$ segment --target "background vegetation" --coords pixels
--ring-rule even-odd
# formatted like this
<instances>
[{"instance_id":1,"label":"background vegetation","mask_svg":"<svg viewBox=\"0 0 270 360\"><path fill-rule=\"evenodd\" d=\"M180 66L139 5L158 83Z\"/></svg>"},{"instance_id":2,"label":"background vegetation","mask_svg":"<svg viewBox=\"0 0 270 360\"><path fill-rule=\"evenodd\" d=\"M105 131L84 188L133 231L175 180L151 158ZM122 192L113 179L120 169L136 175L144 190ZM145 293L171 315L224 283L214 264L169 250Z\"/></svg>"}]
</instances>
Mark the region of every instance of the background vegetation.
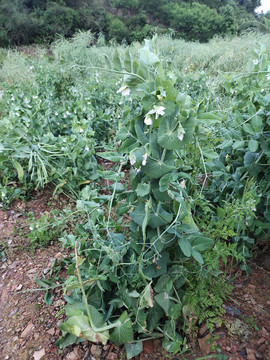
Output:
<instances>
[{"instance_id":1,"label":"background vegetation","mask_svg":"<svg viewBox=\"0 0 270 360\"><path fill-rule=\"evenodd\" d=\"M34 43L46 43L54 41L57 35L68 37L72 36L77 30L91 30L97 40L98 35L104 36L107 41L114 40L120 43L125 40L128 44L134 41L141 41L147 37L152 36L154 32L165 33L171 32L175 37L187 40L205 42L217 35L237 34L247 27L257 26L256 22L261 17L255 17L254 10L260 4L260 0L225 0L221 1L203 0L194 1L184 0L135 0L129 1L113 0L18 0L10 2L9 0L0 0L0 47L19 45L26 45Z\"/></svg>"}]
</instances>

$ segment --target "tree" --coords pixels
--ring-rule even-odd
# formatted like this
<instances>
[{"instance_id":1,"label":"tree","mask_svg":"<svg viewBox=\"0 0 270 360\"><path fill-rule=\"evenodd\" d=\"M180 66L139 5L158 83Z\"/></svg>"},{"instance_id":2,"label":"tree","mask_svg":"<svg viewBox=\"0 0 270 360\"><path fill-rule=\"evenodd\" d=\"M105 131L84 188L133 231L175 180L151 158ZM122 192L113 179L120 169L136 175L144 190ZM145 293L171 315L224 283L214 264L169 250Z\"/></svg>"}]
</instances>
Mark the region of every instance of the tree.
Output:
<instances>
[{"instance_id":1,"label":"tree","mask_svg":"<svg viewBox=\"0 0 270 360\"><path fill-rule=\"evenodd\" d=\"M120 19L110 15L111 16L107 16L108 22L108 38L110 39L114 39L118 42L120 42L124 39L128 40L128 30L126 26Z\"/></svg>"},{"instance_id":2,"label":"tree","mask_svg":"<svg viewBox=\"0 0 270 360\"><path fill-rule=\"evenodd\" d=\"M220 34L222 31L221 25L222 27L223 17L214 9L210 9L208 6L197 3L187 4L189 3L178 4L176 3L172 5L168 4L162 7L163 15L167 20L166 24L174 29L176 29L181 37L187 40L192 41L198 40L202 42L206 42L216 34Z\"/></svg>"},{"instance_id":3,"label":"tree","mask_svg":"<svg viewBox=\"0 0 270 360\"><path fill-rule=\"evenodd\" d=\"M236 0L239 6L244 7L248 12L253 13L254 13L254 10L261 5L261 0Z\"/></svg>"}]
</instances>

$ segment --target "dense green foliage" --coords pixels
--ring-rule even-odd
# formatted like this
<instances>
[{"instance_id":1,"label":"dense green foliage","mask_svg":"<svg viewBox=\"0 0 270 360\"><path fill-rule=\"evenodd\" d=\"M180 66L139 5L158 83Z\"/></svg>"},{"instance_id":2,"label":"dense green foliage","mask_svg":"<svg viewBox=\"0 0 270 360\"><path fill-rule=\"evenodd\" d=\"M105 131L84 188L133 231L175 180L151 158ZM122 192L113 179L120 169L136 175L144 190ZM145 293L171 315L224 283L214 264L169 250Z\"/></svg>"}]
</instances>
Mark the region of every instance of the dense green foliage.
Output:
<instances>
[{"instance_id":1,"label":"dense green foliage","mask_svg":"<svg viewBox=\"0 0 270 360\"><path fill-rule=\"evenodd\" d=\"M68 277L63 282L66 320L60 327L63 333L57 344L64 347L87 339L94 342L125 344L129 359L139 353L145 338L163 337L163 348L172 353L185 349L185 331L193 331L204 321L211 330L223 310L222 302L231 289L225 271L235 260L242 262L242 269L249 270L247 260L256 248L269 237L269 185L270 41L269 36L250 34L230 40L213 40L207 44L191 43L166 37L146 41L143 48L136 44L132 46L105 47L101 38L93 47L91 33L80 33L70 40L60 39L48 49L37 49L31 56L13 51L1 51L0 136L0 183L1 205L6 208L14 198L28 196L32 189L52 183L56 193L63 191L74 200L74 208L60 213L44 213L40 220L32 221L28 239L35 246L43 246L58 238L64 247L74 249L74 254L54 268L66 267ZM52 277L37 282L46 291L45 302L49 305L53 300L53 290L60 280Z\"/></svg>"},{"instance_id":2,"label":"dense green foliage","mask_svg":"<svg viewBox=\"0 0 270 360\"><path fill-rule=\"evenodd\" d=\"M102 33L107 41L113 39L120 43L124 40L129 43L133 41L141 41L147 37L152 36L154 32L164 33L172 30L177 38L181 37L187 40L198 40L204 42L216 35L234 34L240 31L242 26L255 20L254 9L260 4L259 0L216 1L208 0L189 1L179 0L135 0L131 1L111 0L82 0L78 1L66 0L18 0L11 2L7 0L0 0L0 46L19 45L25 45L36 43L52 42L58 35L69 37L77 30L90 30L97 35Z\"/></svg>"}]
</instances>

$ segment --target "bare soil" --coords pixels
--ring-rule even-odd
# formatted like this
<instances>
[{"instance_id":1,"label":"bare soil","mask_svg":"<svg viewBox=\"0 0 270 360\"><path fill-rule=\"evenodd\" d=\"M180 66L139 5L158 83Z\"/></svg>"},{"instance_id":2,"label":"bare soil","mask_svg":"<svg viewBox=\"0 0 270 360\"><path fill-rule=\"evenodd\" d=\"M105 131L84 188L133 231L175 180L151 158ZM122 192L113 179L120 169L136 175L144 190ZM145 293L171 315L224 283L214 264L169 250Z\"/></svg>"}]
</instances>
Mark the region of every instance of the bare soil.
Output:
<instances>
[{"instance_id":1,"label":"bare soil","mask_svg":"<svg viewBox=\"0 0 270 360\"><path fill-rule=\"evenodd\" d=\"M27 212L32 211L37 219L44 212L54 208L61 208L69 201L62 196L57 201L51 198L51 190L47 189L41 193L36 193L32 200L26 202L18 201L7 211L0 210L0 245L5 245L6 259L0 260L0 359L25 360L78 360L125 359L124 350L117 348L111 344L100 346L86 341L77 346L59 350L55 344L60 335L59 325L64 319L63 309L65 304L60 287L54 291L53 304L49 306L44 303L44 292L39 290L35 279L46 277L55 259L61 260L67 255L59 244L53 244L46 248L33 250L29 245L29 241L26 236L20 235L14 229L25 229L28 225ZM173 359L177 360L193 360L214 355L213 359L222 359L218 354L227 355L229 360L270 360L270 304L269 249L260 254L257 259L250 263L253 273L249 276L235 268L234 290L224 306L227 313L222 317L222 325L217 324L216 328L211 335L205 325L200 325L198 333L189 337L189 351L182 355L170 356L162 350L160 341L144 341L144 351L137 359L144 360L148 359L157 360Z\"/></svg>"}]
</instances>

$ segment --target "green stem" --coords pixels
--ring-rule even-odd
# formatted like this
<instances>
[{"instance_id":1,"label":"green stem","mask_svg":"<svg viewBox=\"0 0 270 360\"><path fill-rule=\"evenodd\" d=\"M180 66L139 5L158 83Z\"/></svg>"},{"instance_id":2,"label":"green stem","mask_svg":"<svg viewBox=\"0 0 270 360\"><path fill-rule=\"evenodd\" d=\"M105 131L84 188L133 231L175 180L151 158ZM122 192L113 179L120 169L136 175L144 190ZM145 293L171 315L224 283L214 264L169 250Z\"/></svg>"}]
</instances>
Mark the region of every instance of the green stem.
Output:
<instances>
[{"instance_id":1,"label":"green stem","mask_svg":"<svg viewBox=\"0 0 270 360\"><path fill-rule=\"evenodd\" d=\"M111 329L116 327L120 327L122 324L120 320L117 320L116 322L106 326L99 328L97 328L93 327L93 331L98 332L103 332Z\"/></svg>"},{"instance_id":2,"label":"green stem","mask_svg":"<svg viewBox=\"0 0 270 360\"><path fill-rule=\"evenodd\" d=\"M202 163L203 161L203 166L205 174L204 180L203 182L199 196L200 197L201 197L203 189L204 189L206 181L207 181L208 175L207 177L207 172L205 163L203 153L199 143L196 137L196 143L199 149L201 155Z\"/></svg>"},{"instance_id":3,"label":"green stem","mask_svg":"<svg viewBox=\"0 0 270 360\"><path fill-rule=\"evenodd\" d=\"M89 69L94 70L105 71L113 73L122 75L126 75L133 76L139 79L143 82L145 82L145 79L137 74L131 72L121 71L110 69L99 67L92 67L80 65L76 65L76 64L70 67L71 68L76 67Z\"/></svg>"},{"instance_id":4,"label":"green stem","mask_svg":"<svg viewBox=\"0 0 270 360\"><path fill-rule=\"evenodd\" d=\"M80 270L79 272L78 258L77 247L77 243L76 241L75 248L76 264L76 268L78 279L80 286L80 288L82 292L83 298L85 305L88 318L89 322L90 323L92 328L94 328L94 324L91 316L88 303L86 294L84 289L83 284L81 277Z\"/></svg>"},{"instance_id":5,"label":"green stem","mask_svg":"<svg viewBox=\"0 0 270 360\"><path fill-rule=\"evenodd\" d=\"M162 163L163 162L165 158L167 150L165 149L163 149L163 152L161 158Z\"/></svg>"},{"instance_id":6,"label":"green stem","mask_svg":"<svg viewBox=\"0 0 270 360\"><path fill-rule=\"evenodd\" d=\"M116 191L116 187L118 182L117 180L114 185L114 187L112 195L110 201L108 216L107 224L106 228L108 234L109 232L109 222L112 210L112 206ZM122 168L124 164L121 164L118 170L117 175L119 176L121 172Z\"/></svg>"}]
</instances>

